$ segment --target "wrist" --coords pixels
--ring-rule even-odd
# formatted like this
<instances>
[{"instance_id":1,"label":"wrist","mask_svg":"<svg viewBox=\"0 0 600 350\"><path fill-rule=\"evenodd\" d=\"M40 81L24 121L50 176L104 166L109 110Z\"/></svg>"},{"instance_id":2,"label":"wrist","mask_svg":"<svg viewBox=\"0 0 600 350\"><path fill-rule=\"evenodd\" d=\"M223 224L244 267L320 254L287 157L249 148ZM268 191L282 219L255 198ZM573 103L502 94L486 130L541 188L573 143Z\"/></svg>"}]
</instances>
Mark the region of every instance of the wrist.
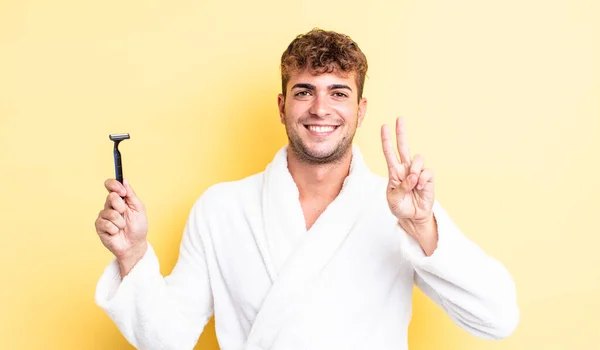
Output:
<instances>
[{"instance_id":1,"label":"wrist","mask_svg":"<svg viewBox=\"0 0 600 350\"><path fill-rule=\"evenodd\" d=\"M117 262L119 266L121 273L122 277L126 276L131 270L142 258L145 254L148 248L147 240L137 245L133 246L120 256L117 257Z\"/></svg>"},{"instance_id":2,"label":"wrist","mask_svg":"<svg viewBox=\"0 0 600 350\"><path fill-rule=\"evenodd\" d=\"M431 256L437 247L438 239L437 223L433 213L429 218L415 220L407 219L399 219L398 221L401 227L412 237L417 241L426 255Z\"/></svg>"},{"instance_id":3,"label":"wrist","mask_svg":"<svg viewBox=\"0 0 600 350\"><path fill-rule=\"evenodd\" d=\"M434 217L433 212L431 215L425 218L416 219L412 219L404 218L398 219L399 224L408 232L413 236L417 238L421 236L428 236L432 234L437 228L435 217Z\"/></svg>"}]
</instances>

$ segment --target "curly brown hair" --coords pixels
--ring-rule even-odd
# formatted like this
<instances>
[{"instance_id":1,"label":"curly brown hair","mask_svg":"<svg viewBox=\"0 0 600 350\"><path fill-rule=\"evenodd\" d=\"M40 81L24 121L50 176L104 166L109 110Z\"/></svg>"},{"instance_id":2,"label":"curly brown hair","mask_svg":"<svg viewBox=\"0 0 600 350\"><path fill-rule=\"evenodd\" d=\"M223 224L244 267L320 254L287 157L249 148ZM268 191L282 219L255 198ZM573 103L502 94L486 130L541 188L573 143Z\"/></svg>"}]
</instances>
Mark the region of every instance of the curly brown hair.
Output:
<instances>
[{"instance_id":1,"label":"curly brown hair","mask_svg":"<svg viewBox=\"0 0 600 350\"><path fill-rule=\"evenodd\" d=\"M358 100L362 98L365 78L368 66L366 57L354 41L349 36L332 31L326 31L318 28L314 28L308 33L299 35L292 41L284 52L281 59L282 93L285 98L286 94L286 87L291 75L302 71L307 68L314 74L320 74L336 72L341 70L345 74L355 73L355 78L358 89Z\"/></svg>"}]
</instances>

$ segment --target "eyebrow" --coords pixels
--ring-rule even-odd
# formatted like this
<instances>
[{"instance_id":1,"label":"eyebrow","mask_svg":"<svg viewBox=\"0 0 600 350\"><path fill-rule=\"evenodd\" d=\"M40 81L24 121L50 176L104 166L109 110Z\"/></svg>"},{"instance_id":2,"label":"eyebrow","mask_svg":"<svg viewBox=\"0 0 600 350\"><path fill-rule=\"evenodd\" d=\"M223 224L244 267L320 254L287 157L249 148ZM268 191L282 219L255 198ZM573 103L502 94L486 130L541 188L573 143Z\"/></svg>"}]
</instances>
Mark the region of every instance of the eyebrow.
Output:
<instances>
[{"instance_id":1,"label":"eyebrow","mask_svg":"<svg viewBox=\"0 0 600 350\"><path fill-rule=\"evenodd\" d=\"M295 84L292 88L292 90L297 88L304 89L312 90L316 90L316 88L314 85L306 83L297 83L299 84ZM351 91L353 90L347 85L343 84L333 84L328 86L328 90L341 89L347 89Z\"/></svg>"}]
</instances>

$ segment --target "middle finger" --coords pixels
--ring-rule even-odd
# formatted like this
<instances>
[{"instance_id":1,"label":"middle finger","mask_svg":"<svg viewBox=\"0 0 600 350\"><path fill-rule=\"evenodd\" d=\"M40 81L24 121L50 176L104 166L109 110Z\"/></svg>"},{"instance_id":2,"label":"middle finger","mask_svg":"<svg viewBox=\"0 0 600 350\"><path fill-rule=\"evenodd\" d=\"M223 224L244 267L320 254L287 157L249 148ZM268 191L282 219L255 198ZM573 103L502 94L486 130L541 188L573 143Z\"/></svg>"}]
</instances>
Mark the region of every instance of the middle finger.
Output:
<instances>
[{"instance_id":1,"label":"middle finger","mask_svg":"<svg viewBox=\"0 0 600 350\"><path fill-rule=\"evenodd\" d=\"M103 210L100 214L101 218L111 222L113 224L118 228L123 230L126 226L126 224L125 220L122 215L117 212L118 211L107 209L109 210Z\"/></svg>"},{"instance_id":2,"label":"middle finger","mask_svg":"<svg viewBox=\"0 0 600 350\"><path fill-rule=\"evenodd\" d=\"M119 194L115 192L111 192L107 197L104 208L107 209L113 209L122 214L124 213L127 207L123 199L121 198Z\"/></svg>"},{"instance_id":3,"label":"middle finger","mask_svg":"<svg viewBox=\"0 0 600 350\"><path fill-rule=\"evenodd\" d=\"M405 123L403 117L398 117L396 121L396 128L397 144L398 152L402 163L410 167L410 156L408 143L406 133Z\"/></svg>"}]
</instances>

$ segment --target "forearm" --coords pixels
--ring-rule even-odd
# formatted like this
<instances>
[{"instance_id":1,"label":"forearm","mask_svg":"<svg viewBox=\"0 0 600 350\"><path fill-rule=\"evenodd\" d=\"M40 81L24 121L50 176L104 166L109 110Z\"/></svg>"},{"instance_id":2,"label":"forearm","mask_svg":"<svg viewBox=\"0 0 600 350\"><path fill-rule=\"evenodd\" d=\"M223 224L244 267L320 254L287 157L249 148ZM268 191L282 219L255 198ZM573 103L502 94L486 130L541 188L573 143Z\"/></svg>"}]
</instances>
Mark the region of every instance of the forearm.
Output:
<instances>
[{"instance_id":1,"label":"forearm","mask_svg":"<svg viewBox=\"0 0 600 350\"><path fill-rule=\"evenodd\" d=\"M412 262L415 269L417 285L452 317L459 325L477 335L487 338L502 338L511 333L518 323L519 314L514 283L507 269L498 261L485 253L481 248L464 236L441 207L436 205L434 211L439 232L438 245L433 255L425 256L420 250L416 238L405 235L404 253L408 260Z\"/></svg>"},{"instance_id":2,"label":"forearm","mask_svg":"<svg viewBox=\"0 0 600 350\"><path fill-rule=\"evenodd\" d=\"M121 269L116 260L107 267L98 284L96 292L96 302L111 318L128 341L138 348L158 348L173 349L192 348L204 326L212 314L209 281L202 280L200 273L190 266L188 257L180 259L172 274L166 278L161 275L157 258L149 244L146 255L134 265L126 277L121 278L118 271ZM198 276L198 280L189 276Z\"/></svg>"},{"instance_id":3,"label":"forearm","mask_svg":"<svg viewBox=\"0 0 600 350\"><path fill-rule=\"evenodd\" d=\"M470 251L464 250L456 252L456 256L443 256L441 247L440 252L435 254L436 261L415 268L416 272L416 283L428 296L444 309L453 320L463 328L478 336L489 339L496 339L503 338L511 334L517 325L519 318L519 312L516 300L516 291L511 276L501 263L490 257Z\"/></svg>"}]
</instances>

